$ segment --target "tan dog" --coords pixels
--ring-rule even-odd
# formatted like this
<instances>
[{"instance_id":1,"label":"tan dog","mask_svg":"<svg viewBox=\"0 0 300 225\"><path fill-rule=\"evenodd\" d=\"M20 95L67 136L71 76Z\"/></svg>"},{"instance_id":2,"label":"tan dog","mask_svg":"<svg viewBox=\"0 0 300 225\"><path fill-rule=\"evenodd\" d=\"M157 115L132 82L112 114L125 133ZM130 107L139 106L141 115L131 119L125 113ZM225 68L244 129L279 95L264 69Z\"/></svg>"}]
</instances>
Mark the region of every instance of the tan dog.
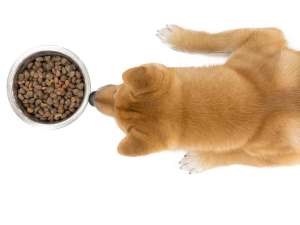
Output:
<instances>
[{"instance_id":1,"label":"tan dog","mask_svg":"<svg viewBox=\"0 0 300 225\"><path fill-rule=\"evenodd\" d=\"M175 26L169 26L157 32L159 37L173 48L181 51L205 53L211 53L220 52L229 54L229 58L224 65L206 67L172 68L157 64L147 64L127 70L123 75L123 85L109 85L98 90L95 95L95 105L102 112L114 117L126 136L120 143L118 147L119 153L129 156L138 156L169 149L186 149L188 152L181 162L183 168L191 172L214 167L233 164L243 164L255 166L266 166L294 164L300 162L300 53L288 48L284 37L281 31L275 28L257 29L241 29L212 34L188 30Z\"/></svg>"}]
</instances>

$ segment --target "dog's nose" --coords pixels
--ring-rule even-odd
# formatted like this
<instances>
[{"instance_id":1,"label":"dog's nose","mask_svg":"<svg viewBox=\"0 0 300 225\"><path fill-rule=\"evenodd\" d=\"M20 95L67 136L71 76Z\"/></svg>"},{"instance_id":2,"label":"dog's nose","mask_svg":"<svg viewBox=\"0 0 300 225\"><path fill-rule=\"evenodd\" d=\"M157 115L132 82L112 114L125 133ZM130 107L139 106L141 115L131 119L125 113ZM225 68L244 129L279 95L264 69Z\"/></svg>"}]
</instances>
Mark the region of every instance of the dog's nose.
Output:
<instances>
[{"instance_id":1,"label":"dog's nose","mask_svg":"<svg viewBox=\"0 0 300 225\"><path fill-rule=\"evenodd\" d=\"M89 96L89 104L93 106L95 106L95 101L96 91L92 92Z\"/></svg>"}]
</instances>

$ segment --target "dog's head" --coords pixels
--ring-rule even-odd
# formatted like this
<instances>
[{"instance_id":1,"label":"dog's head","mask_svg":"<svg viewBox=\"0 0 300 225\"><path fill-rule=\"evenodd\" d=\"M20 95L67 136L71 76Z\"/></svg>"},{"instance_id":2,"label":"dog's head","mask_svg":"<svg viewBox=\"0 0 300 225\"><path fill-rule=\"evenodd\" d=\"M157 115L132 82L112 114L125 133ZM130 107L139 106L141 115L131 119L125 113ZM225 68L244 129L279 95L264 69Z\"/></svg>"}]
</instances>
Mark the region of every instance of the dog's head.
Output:
<instances>
[{"instance_id":1,"label":"dog's head","mask_svg":"<svg viewBox=\"0 0 300 225\"><path fill-rule=\"evenodd\" d=\"M141 66L132 68L124 72L122 76L123 80L123 83L119 85L108 85L101 88L91 95L91 101L96 108L101 112L115 118L120 128L124 131L127 136L132 132L138 133L146 138L144 141L162 144L163 146L168 139L167 136L169 135L167 130L170 125L170 119L171 112L167 112L175 99L170 98L171 92L170 93L173 77L170 71L165 66L158 64L146 64Z\"/></svg>"}]
</instances>

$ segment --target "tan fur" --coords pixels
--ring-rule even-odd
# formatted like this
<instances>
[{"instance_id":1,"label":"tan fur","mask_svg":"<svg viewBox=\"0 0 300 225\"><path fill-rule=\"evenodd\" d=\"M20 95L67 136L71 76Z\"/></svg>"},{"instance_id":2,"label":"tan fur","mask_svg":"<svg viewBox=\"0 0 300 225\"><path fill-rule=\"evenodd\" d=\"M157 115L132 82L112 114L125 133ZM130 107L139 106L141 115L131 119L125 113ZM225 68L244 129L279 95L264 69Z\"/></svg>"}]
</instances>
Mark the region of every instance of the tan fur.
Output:
<instances>
[{"instance_id":1,"label":"tan fur","mask_svg":"<svg viewBox=\"0 0 300 225\"><path fill-rule=\"evenodd\" d=\"M223 52L230 54L227 62L223 65L206 67L172 68L157 64L147 64L130 69L123 74L123 84L100 89L96 95L96 105L99 110L116 118L118 124L127 136L120 142L118 150L121 154L131 156L138 156L169 149L184 149L193 153L193 157L202 167L209 168L225 165L236 164L243 164L257 166L266 166L294 164L300 162L300 54L288 48L282 32L276 28L256 29L241 29L212 34L204 32L191 31L175 26L170 26L159 31L159 37L173 48L183 51L205 53Z\"/></svg>"}]
</instances>

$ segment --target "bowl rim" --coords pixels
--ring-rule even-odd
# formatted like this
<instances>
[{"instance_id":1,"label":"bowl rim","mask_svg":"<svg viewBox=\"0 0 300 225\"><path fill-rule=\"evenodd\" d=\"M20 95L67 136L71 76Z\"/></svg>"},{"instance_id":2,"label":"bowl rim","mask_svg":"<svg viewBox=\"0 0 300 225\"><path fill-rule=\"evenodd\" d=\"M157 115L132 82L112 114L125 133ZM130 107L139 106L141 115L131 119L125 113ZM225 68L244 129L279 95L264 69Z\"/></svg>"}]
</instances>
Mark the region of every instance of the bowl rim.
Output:
<instances>
[{"instance_id":1,"label":"bowl rim","mask_svg":"<svg viewBox=\"0 0 300 225\"><path fill-rule=\"evenodd\" d=\"M10 70L7 81L7 93L9 101L13 110L17 115L20 118L25 122L33 126L38 127L50 129L56 129L64 127L70 124L76 120L82 114L86 107L88 103L88 99L91 91L91 84L88 72L84 64L80 58L74 53L68 49L55 45L41 45L43 46L38 46L30 49L25 52L18 57L13 64ZM72 59L79 68L84 78L85 88L84 96L81 104L79 108L68 118L59 122L55 123L44 123L32 120L27 116L24 113L20 108L14 95L14 80L21 65L23 65L24 61L33 56L37 54L44 53L42 52L48 53L46 52L50 52L57 53L63 55Z\"/></svg>"}]
</instances>

